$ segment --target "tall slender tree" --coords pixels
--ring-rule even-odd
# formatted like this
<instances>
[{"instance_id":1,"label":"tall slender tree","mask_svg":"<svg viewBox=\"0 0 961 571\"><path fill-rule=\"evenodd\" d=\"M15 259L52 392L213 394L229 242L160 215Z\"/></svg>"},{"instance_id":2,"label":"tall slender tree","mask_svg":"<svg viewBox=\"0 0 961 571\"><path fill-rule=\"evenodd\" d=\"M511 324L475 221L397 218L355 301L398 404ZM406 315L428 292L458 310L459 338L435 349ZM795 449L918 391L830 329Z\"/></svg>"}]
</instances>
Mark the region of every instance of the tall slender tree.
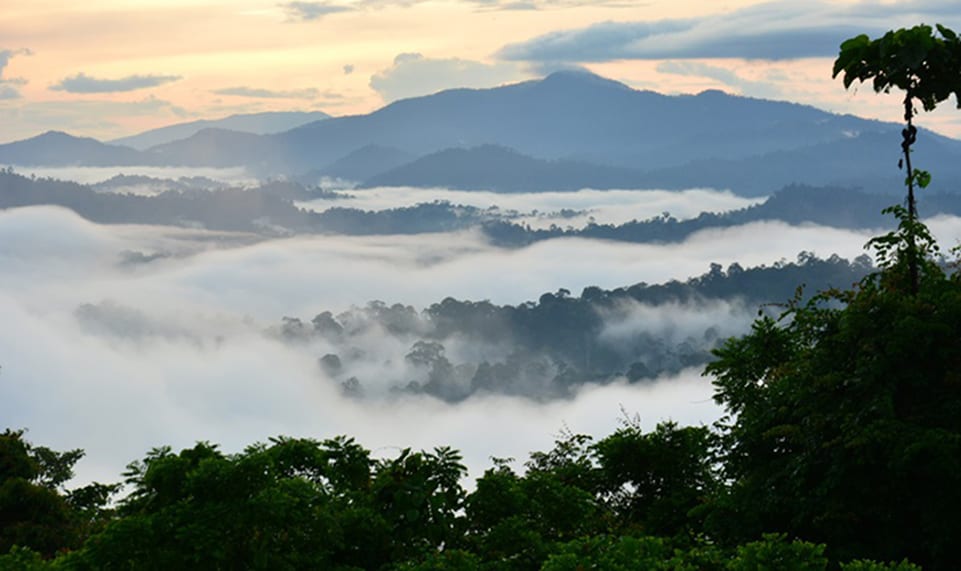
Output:
<instances>
[{"instance_id":1,"label":"tall slender tree","mask_svg":"<svg viewBox=\"0 0 961 571\"><path fill-rule=\"evenodd\" d=\"M874 91L889 93L893 87L904 91L904 116L905 126L902 133L900 168L906 168L908 241L905 245L912 293L918 293L918 248L910 231L917 219L915 187L926 188L932 177L927 170L913 168L911 150L917 138L917 129L912 121L917 114L916 102L920 102L925 111L932 111L953 93L961 109L961 40L955 32L941 25L936 25L937 34L931 26L922 24L912 28L889 31L880 38L872 40L863 34L847 40L841 44L839 55L834 64L833 78L843 73L844 88L848 88L856 81L862 83L871 79Z\"/></svg>"}]
</instances>

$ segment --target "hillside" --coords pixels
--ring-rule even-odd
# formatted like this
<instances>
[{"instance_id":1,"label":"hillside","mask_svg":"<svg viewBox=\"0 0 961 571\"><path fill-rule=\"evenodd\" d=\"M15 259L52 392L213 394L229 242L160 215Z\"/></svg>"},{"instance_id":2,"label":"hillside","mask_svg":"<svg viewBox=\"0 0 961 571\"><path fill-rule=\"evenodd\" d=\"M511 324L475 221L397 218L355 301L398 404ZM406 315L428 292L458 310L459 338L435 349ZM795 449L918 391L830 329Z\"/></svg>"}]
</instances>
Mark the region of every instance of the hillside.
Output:
<instances>
[{"instance_id":1,"label":"hillside","mask_svg":"<svg viewBox=\"0 0 961 571\"><path fill-rule=\"evenodd\" d=\"M309 112L291 111L289 112L268 112L248 114L237 114L214 120L199 120L175 124L153 129L134 135L109 141L111 144L125 146L140 150L145 150L152 147L191 137L205 128L215 128L254 134L270 134L282 132L309 123L329 118L328 114L318 111Z\"/></svg>"},{"instance_id":2,"label":"hillside","mask_svg":"<svg viewBox=\"0 0 961 571\"><path fill-rule=\"evenodd\" d=\"M809 106L729 95L715 90L693 95L666 95L637 89L584 72L558 72L542 79L487 89L453 89L429 96L400 100L370 114L323 119L278 134L262 135L221 128L204 128L187 138L154 146L141 154L132 149L50 134L0 147L0 163L35 165L149 165L224 167L242 166L259 177L330 176L386 185L441 186L503 190L601 188L729 188L743 195L761 195L791 183L856 186L872 191L896 191L900 177L896 169L900 125L829 113ZM933 189L953 192L961 185L961 142L922 130L918 146L926 155L925 167L936 173Z\"/></svg>"}]
</instances>

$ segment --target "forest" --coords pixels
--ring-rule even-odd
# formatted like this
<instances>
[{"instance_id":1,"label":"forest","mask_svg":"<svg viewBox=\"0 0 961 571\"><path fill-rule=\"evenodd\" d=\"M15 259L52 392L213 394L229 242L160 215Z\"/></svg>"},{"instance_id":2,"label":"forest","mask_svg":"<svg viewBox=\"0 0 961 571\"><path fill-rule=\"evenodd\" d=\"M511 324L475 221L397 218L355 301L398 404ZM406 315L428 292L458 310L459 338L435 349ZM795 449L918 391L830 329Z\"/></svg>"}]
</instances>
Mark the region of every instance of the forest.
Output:
<instances>
[{"instance_id":1,"label":"forest","mask_svg":"<svg viewBox=\"0 0 961 571\"><path fill-rule=\"evenodd\" d=\"M876 265L803 255L771 274L775 281L813 275L821 291L788 288L783 304L761 311L746 333L718 341L704 367L725 416L713 426L683 426L666 421L647 431L625 408L617 431L599 438L562 429L552 449L531 452L526 460L492 457L489 469L469 483L461 454L453 449L374 451L348 436L312 439L279 436L231 454L204 440L180 451L158 446L129 464L117 483L71 484L84 450L57 451L32 441L24 428L9 428L0 435L0 570L223 569L304 569L409 571L748 570L944 571L961 567L957 538L961 536L961 264L958 248L946 256L918 216L915 191L922 192L933 175L912 167L914 102L928 109L961 91L961 39L948 28L919 26L890 32L876 41L861 35L844 43L834 70L846 83L872 81L877 92L897 88L907 92L904 137L906 204L885 208L895 227L868 241ZM588 369L583 336L556 324L562 320L590 330L591 309L628 298L634 302L687 298L734 290L753 300L750 281L771 269L716 268L688 282L610 291L588 288L577 299L564 290L518 307L446 300L418 315L403 307L372 306L341 316L322 312L308 325L289 317L280 329L294 343L298 336L342 336L357 319L381 320L385 327L422 327L424 336L413 357L437 367L443 353L429 343L463 327L494 337L505 319L524 334L511 342L568 355ZM613 370L635 365L608 357L600 367Z\"/></svg>"},{"instance_id":2,"label":"forest","mask_svg":"<svg viewBox=\"0 0 961 571\"><path fill-rule=\"evenodd\" d=\"M715 379L715 399L728 413L716 426L681 426L667 421L646 432L637 418L623 412L620 429L600 439L563 430L552 449L533 452L522 465L512 458L493 458L488 470L468 486L460 453L450 448L375 454L346 435L322 440L278 437L231 454L206 441L178 452L162 446L129 464L119 483L67 487L83 450L56 451L31 442L23 430L5 430L0 444L0 569L107 569L568 570L591 569L738 570L791 569L899 570L956 569L961 449L961 275L937 262L937 243L899 207L900 228L873 241L881 265L854 286L788 302L779 315L758 317L747 335L725 340L706 369ZM912 285L911 260L918 264L916 291Z\"/></svg>"},{"instance_id":3,"label":"forest","mask_svg":"<svg viewBox=\"0 0 961 571\"><path fill-rule=\"evenodd\" d=\"M479 229L496 246L516 248L552 238L569 237L591 238L636 243L679 243L699 231L731 227L761 221L781 221L791 224L813 223L836 228L873 229L891 225L879 211L892 201L892 196L853 188L818 187L796 184L781 188L759 204L728 212L704 212L693 218L680 220L668 212L646 219L616 224L591 222L578 229L563 222L584 212L570 210L533 213L495 207L481 208L439 200L377 210L331 205L310 210L298 205L298 201L311 201L315 205L351 196L347 193L328 190L291 181L268 181L252 188L235 188L203 178L171 180L123 174L91 186L45 178L30 178L8 169L0 171L0 209L37 205L55 205L69 208L88 220L104 224L154 224L224 231L247 232L266 238L299 234L354 235L418 234ZM922 196L918 206L925 216L961 214L961 193L938 192ZM534 228L519 219L533 215L557 221L544 228ZM144 186L159 190L155 194L115 193L110 189L128 189Z\"/></svg>"},{"instance_id":4,"label":"forest","mask_svg":"<svg viewBox=\"0 0 961 571\"><path fill-rule=\"evenodd\" d=\"M590 285L577 296L564 289L542 294L538 300L514 305L446 298L419 311L412 306L375 300L334 315L332 311L322 311L309 320L287 316L270 333L288 343L325 351L316 355L321 373L339 383L345 394L357 397L373 396L387 384L391 393L425 394L456 403L475 395L505 394L543 401L570 397L588 383L611 383L625 378L630 382L649 382L707 364L726 337L747 332L752 317L760 311L775 315L784 309L782 302L797 294L804 300L825 289L848 287L865 277L874 267L867 254L850 262L836 255L824 260L809 252L802 252L794 262L778 261L774 265L744 268L735 262L725 269L715 262L707 272L683 282L675 280L660 284L640 284L609 290ZM76 314L91 325L110 324L111 307L86 304ZM681 326L678 314L684 311L705 315L703 324L692 328ZM374 369L383 378L371 379L371 363L390 361L393 366ZM387 348L397 345L407 348L399 364ZM666 315L667 323L660 325L658 315Z\"/></svg>"}]
</instances>

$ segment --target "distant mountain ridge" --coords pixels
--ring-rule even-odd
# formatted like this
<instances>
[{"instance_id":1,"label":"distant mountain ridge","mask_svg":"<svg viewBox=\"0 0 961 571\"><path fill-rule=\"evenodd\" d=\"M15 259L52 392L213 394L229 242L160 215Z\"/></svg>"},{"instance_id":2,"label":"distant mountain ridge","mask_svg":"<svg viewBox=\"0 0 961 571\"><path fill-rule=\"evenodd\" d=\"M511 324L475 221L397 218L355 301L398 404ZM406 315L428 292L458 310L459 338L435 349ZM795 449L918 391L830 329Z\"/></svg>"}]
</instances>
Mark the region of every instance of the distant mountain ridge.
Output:
<instances>
[{"instance_id":1,"label":"distant mountain ridge","mask_svg":"<svg viewBox=\"0 0 961 571\"><path fill-rule=\"evenodd\" d=\"M746 195L768 194L789 183L855 186L885 192L895 192L903 175L896 170L901 125L829 113L810 106L729 95L715 90L693 95L668 95L633 89L621 83L584 72L565 71L541 79L487 89L454 89L427 96L397 101L369 114L322 119L276 134L260 135L219 128L204 128L185 139L154 146L141 153L120 147L93 149L88 142L60 146L58 152L24 148L25 141L0 146L0 163L22 164L10 157L30 159L29 164L91 164L105 164L111 151L117 165L139 160L148 165L183 166L245 167L257 177L337 176L370 185L450 186L456 188L486 188L505 191L592 188L727 188ZM918 143L919 156L925 155L924 166L935 174L933 188L948 191L961 190L961 141L922 130Z\"/></svg>"},{"instance_id":2,"label":"distant mountain ridge","mask_svg":"<svg viewBox=\"0 0 961 571\"><path fill-rule=\"evenodd\" d=\"M572 160L543 160L530 157L508 148L496 145L483 145L479 147L448 149L428 155L365 180L360 186L364 188L387 186L440 187L464 190L487 190L502 192L572 191L590 187L596 189L635 188L644 180L644 172L636 169L596 165Z\"/></svg>"},{"instance_id":3,"label":"distant mountain ridge","mask_svg":"<svg viewBox=\"0 0 961 571\"><path fill-rule=\"evenodd\" d=\"M685 165L648 171L639 169L605 166L570 160L547 161L523 155L514 150L493 145L443 150L373 176L360 183L360 188L403 186L447 188L461 190L485 190L501 192L574 191L589 188L600 190L617 189L653 189L678 190L693 188L731 189L744 196L762 196L800 180L806 185L855 187L882 194L900 193L903 189L903 173L896 168L897 154L896 142L887 133L865 133L856 137L808 147L741 159L717 159L694 161ZM952 192L961 192L961 156L958 151L936 140L925 140L917 146L927 165L937 164L936 182L930 188Z\"/></svg>"},{"instance_id":4,"label":"distant mountain ridge","mask_svg":"<svg viewBox=\"0 0 961 571\"><path fill-rule=\"evenodd\" d=\"M421 156L448 148L497 144L540 159L571 159L612 166L651 169L707 158L741 158L775 150L797 148L843 137L843 133L881 124L853 117L835 115L802 105L745 98L714 92L676 96L634 90L623 84L582 72L558 72L543 79L488 89L454 89L428 96L398 101L368 115L336 118L325 122L309 124L275 136L277 143L285 147L293 164L330 161L366 144L389 145Z\"/></svg>"},{"instance_id":5,"label":"distant mountain ridge","mask_svg":"<svg viewBox=\"0 0 961 571\"><path fill-rule=\"evenodd\" d=\"M395 148L376 145L367 145L350 153L343 157L319 169L312 170L298 178L308 184L314 184L324 177L354 181L363 181L416 160L417 156Z\"/></svg>"},{"instance_id":6,"label":"distant mountain ridge","mask_svg":"<svg viewBox=\"0 0 961 571\"><path fill-rule=\"evenodd\" d=\"M147 159L139 151L123 146L104 144L92 138L76 137L60 131L49 131L31 138L11 143L0 144L0 164L11 164L27 166L122 166L148 164Z\"/></svg>"},{"instance_id":7,"label":"distant mountain ridge","mask_svg":"<svg viewBox=\"0 0 961 571\"><path fill-rule=\"evenodd\" d=\"M248 114L237 114L214 120L199 120L175 124L146 131L138 134L109 141L110 144L126 146L139 150L145 150L151 147L189 138L205 128L214 128L260 135L279 133L309 123L330 118L329 114L319 111L304 112L300 111L267 112Z\"/></svg>"}]
</instances>

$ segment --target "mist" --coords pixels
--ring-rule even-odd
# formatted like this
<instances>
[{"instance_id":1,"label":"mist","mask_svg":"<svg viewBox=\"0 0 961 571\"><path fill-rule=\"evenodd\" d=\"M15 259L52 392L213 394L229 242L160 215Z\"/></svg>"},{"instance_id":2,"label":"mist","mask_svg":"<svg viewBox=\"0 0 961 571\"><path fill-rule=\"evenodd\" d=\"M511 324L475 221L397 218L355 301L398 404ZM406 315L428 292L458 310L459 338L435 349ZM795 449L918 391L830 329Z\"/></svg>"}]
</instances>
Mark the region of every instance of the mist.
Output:
<instances>
[{"instance_id":1,"label":"mist","mask_svg":"<svg viewBox=\"0 0 961 571\"><path fill-rule=\"evenodd\" d=\"M0 417L8 427L28 427L31 441L58 449L85 448L89 456L78 464L78 481L117 479L124 465L157 445L188 446L198 439L220 442L228 452L278 434L323 438L344 433L386 456L403 447L422 448L449 444L462 450L474 477L489 465L489 456L525 458L529 451L548 448L561 428L602 436L616 427L621 408L639 414L647 427L667 418L686 424L711 423L722 413L711 401L711 382L694 369L650 382L579 386L569 398L547 402L497 395L479 395L454 405L423 395L388 394L360 399L348 396L317 364L325 345L288 343L274 333L282 316L309 318L323 310L342 311L377 299L422 308L448 297L517 304L565 287L575 293L592 284L609 289L641 282L653 283L703 274L711 263L757 265L794 258L800 250L852 258L862 253L868 234L813 226L794 227L779 223L758 223L697 233L682 243L663 245L617 243L582 239L557 239L510 251L489 245L479 233L365 237L315 236L268 240L253 235L143 226L100 226L58 207L33 207L0 211L0 311L5 317L0 336ZM607 322L607 336L623 340L640 333L696 334L715 318L723 323L722 333L737 333L747 326L751 309L732 305L704 307L630 307ZM403 377L400 353L409 348L371 330L366 344L391 357L371 359L368 377L377 378L378 371ZM961 219L938 216L931 227L947 249L961 238ZM497 350L493 347L470 348L466 343L451 352Z\"/></svg>"},{"instance_id":2,"label":"mist","mask_svg":"<svg viewBox=\"0 0 961 571\"><path fill-rule=\"evenodd\" d=\"M483 209L496 207L503 211L515 211L521 216L517 221L535 228L545 228L551 225L582 227L591 220L601 223L620 224L633 220L644 220L667 212L679 219L692 218L705 211L720 212L743 208L762 202L766 197L744 198L727 191L708 189L691 189L683 191L651 190L599 190L585 189L574 192L500 193L484 191L461 191L439 188L390 187L344 191L340 199L297 203L300 207L321 211L333 206L351 207L363 210L383 210L439 200Z\"/></svg>"},{"instance_id":3,"label":"mist","mask_svg":"<svg viewBox=\"0 0 961 571\"><path fill-rule=\"evenodd\" d=\"M274 320L281 315L312 316L319 310L340 311L375 299L423 307L447 297L514 304L537 299L541 294L564 288L576 293L589 285L612 288L641 282L654 283L700 275L712 264L754 266L794 258L800 250L852 258L861 254L869 233L812 226L797 227L773 221L698 232L682 243L638 244L571 238L542 241L525 248L506 250L489 245L478 232L400 236L305 236L268 240L249 235L143 226L98 226L58 207L33 207L0 212L0 236L5 242L0 258L13 271L5 272L0 282L29 289L31 299L42 294L44 305L56 300L75 305L107 298L132 307L148 306L161 314L229 313ZM132 253L159 257L146 264L123 264ZM959 235L954 225L945 223L945 233L955 235Z\"/></svg>"},{"instance_id":4,"label":"mist","mask_svg":"<svg viewBox=\"0 0 961 571\"><path fill-rule=\"evenodd\" d=\"M82 166L51 167L12 165L0 165L0 168L10 167L18 174L40 178L50 178L84 184L97 184L119 175L138 176L175 180L184 177L201 177L236 186L251 186L257 184L257 179L249 174L244 167L219 168L209 167L171 167L137 166L86 167Z\"/></svg>"}]
</instances>

